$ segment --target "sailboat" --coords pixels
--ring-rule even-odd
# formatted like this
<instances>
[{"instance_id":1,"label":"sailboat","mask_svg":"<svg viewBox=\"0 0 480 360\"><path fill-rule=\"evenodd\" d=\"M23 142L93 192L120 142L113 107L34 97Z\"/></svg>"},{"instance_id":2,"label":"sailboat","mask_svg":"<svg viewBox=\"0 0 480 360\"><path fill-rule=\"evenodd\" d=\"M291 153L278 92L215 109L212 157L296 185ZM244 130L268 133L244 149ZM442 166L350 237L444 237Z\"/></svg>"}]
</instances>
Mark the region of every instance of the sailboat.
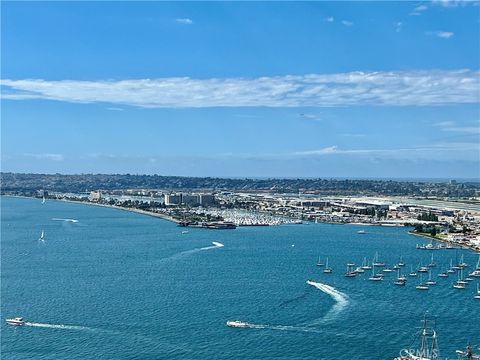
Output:
<instances>
[{"instance_id":1,"label":"sailboat","mask_svg":"<svg viewBox=\"0 0 480 360\"><path fill-rule=\"evenodd\" d=\"M353 277L357 276L356 270L355 272L353 265L352 267L350 263L348 266L347 264L347 271L344 276L347 277Z\"/></svg>"},{"instance_id":2,"label":"sailboat","mask_svg":"<svg viewBox=\"0 0 480 360\"><path fill-rule=\"evenodd\" d=\"M416 287L417 290L429 290L429 286L423 283L423 274L421 274L421 278L420 282Z\"/></svg>"},{"instance_id":3,"label":"sailboat","mask_svg":"<svg viewBox=\"0 0 480 360\"><path fill-rule=\"evenodd\" d=\"M368 280L373 281L379 281L383 280L383 277L377 274L375 274L375 263L373 263L372 266L372 273L371 278L370 276Z\"/></svg>"},{"instance_id":4,"label":"sailboat","mask_svg":"<svg viewBox=\"0 0 480 360\"><path fill-rule=\"evenodd\" d=\"M316 266L321 267L325 266L325 264L321 262L320 257L319 255L316 265Z\"/></svg>"},{"instance_id":5,"label":"sailboat","mask_svg":"<svg viewBox=\"0 0 480 360\"><path fill-rule=\"evenodd\" d=\"M458 265L459 267L463 269L463 268L468 267L468 264L464 262L464 255L462 254L460 262Z\"/></svg>"},{"instance_id":6,"label":"sailboat","mask_svg":"<svg viewBox=\"0 0 480 360\"><path fill-rule=\"evenodd\" d=\"M455 273L455 269L453 267L453 261L454 260L450 259L450 267L447 271L447 273Z\"/></svg>"},{"instance_id":7,"label":"sailboat","mask_svg":"<svg viewBox=\"0 0 480 360\"><path fill-rule=\"evenodd\" d=\"M431 261L429 265L427 266L430 267L436 267L436 264L434 260L433 253L432 253L431 257Z\"/></svg>"},{"instance_id":8,"label":"sailboat","mask_svg":"<svg viewBox=\"0 0 480 360\"><path fill-rule=\"evenodd\" d=\"M41 237L37 240L43 243L45 242L44 236L44 232L43 229L40 236Z\"/></svg>"},{"instance_id":9,"label":"sailboat","mask_svg":"<svg viewBox=\"0 0 480 360\"><path fill-rule=\"evenodd\" d=\"M426 314L422 321L423 325L421 330L419 334L420 336L420 349L414 350L415 349L405 350L406 354L396 358L393 360L434 360L439 359L439 352L437 340L437 336L435 328L435 319L433 322L433 327L428 325L433 320L427 320Z\"/></svg>"},{"instance_id":10,"label":"sailboat","mask_svg":"<svg viewBox=\"0 0 480 360\"><path fill-rule=\"evenodd\" d=\"M458 273L458 280L453 284L453 288L458 289L465 289L466 282L460 279L463 277L463 270L462 272L461 270L462 274Z\"/></svg>"},{"instance_id":11,"label":"sailboat","mask_svg":"<svg viewBox=\"0 0 480 360\"><path fill-rule=\"evenodd\" d=\"M386 265L385 264L384 262L380 262L378 259L378 252L376 252L373 262L372 266L373 265L378 267L382 267Z\"/></svg>"},{"instance_id":12,"label":"sailboat","mask_svg":"<svg viewBox=\"0 0 480 360\"><path fill-rule=\"evenodd\" d=\"M480 300L480 284L477 284L477 292L475 296L474 295L474 299Z\"/></svg>"},{"instance_id":13,"label":"sailboat","mask_svg":"<svg viewBox=\"0 0 480 360\"><path fill-rule=\"evenodd\" d=\"M430 286L431 285L435 285L437 284L436 281L432 280L432 274L430 271L429 275L429 279L428 282L427 280L425 284Z\"/></svg>"},{"instance_id":14,"label":"sailboat","mask_svg":"<svg viewBox=\"0 0 480 360\"><path fill-rule=\"evenodd\" d=\"M405 286L407 280L404 276L400 276L400 269L398 269L397 272L397 278L394 282L395 285L400 286Z\"/></svg>"},{"instance_id":15,"label":"sailboat","mask_svg":"<svg viewBox=\"0 0 480 360\"><path fill-rule=\"evenodd\" d=\"M45 202L45 197L43 194L42 200L42 204L46 203Z\"/></svg>"},{"instance_id":16,"label":"sailboat","mask_svg":"<svg viewBox=\"0 0 480 360\"><path fill-rule=\"evenodd\" d=\"M369 264L369 263L366 257L364 257L364 260L362 264L361 268L365 270L371 270L372 268Z\"/></svg>"},{"instance_id":17,"label":"sailboat","mask_svg":"<svg viewBox=\"0 0 480 360\"><path fill-rule=\"evenodd\" d=\"M403 256L400 256L400 260L398 264L396 264L400 267L404 267L405 265L404 261L403 260Z\"/></svg>"},{"instance_id":18,"label":"sailboat","mask_svg":"<svg viewBox=\"0 0 480 360\"><path fill-rule=\"evenodd\" d=\"M413 266L411 264L411 271L409 275L411 277L415 277L417 276L417 272L413 270Z\"/></svg>"},{"instance_id":19,"label":"sailboat","mask_svg":"<svg viewBox=\"0 0 480 360\"><path fill-rule=\"evenodd\" d=\"M329 261L327 256L326 262L325 269L324 267L323 273L328 273L328 274L332 273L332 269L329 266Z\"/></svg>"}]
</instances>

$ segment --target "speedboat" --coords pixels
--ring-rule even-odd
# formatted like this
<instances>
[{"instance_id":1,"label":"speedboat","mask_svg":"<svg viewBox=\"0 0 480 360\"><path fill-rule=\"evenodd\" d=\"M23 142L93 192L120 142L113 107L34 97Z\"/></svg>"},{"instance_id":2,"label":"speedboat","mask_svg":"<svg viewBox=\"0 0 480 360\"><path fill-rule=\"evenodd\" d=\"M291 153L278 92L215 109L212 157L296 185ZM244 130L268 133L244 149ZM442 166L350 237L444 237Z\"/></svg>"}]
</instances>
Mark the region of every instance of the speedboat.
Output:
<instances>
[{"instance_id":1,"label":"speedboat","mask_svg":"<svg viewBox=\"0 0 480 360\"><path fill-rule=\"evenodd\" d=\"M230 327L241 328L248 328L249 326L249 324L248 323L235 320L236 321L228 321L227 320L226 325Z\"/></svg>"},{"instance_id":2,"label":"speedboat","mask_svg":"<svg viewBox=\"0 0 480 360\"><path fill-rule=\"evenodd\" d=\"M16 317L12 319L6 319L6 323L9 325L16 326L21 326L25 325L25 322L22 317Z\"/></svg>"}]
</instances>

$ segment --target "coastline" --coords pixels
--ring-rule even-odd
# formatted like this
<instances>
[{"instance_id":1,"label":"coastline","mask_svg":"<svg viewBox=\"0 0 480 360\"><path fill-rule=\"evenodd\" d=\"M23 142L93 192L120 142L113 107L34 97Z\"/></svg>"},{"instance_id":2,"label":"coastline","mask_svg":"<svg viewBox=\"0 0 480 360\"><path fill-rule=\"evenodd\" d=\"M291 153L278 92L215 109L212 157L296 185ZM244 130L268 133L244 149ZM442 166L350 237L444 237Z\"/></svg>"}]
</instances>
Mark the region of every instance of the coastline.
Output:
<instances>
[{"instance_id":1,"label":"coastline","mask_svg":"<svg viewBox=\"0 0 480 360\"><path fill-rule=\"evenodd\" d=\"M416 233L412 231L408 231L408 234L427 239L437 241L441 243L452 244L452 243L452 242L445 239L443 239L431 236L431 235ZM464 244L453 243L455 246L458 246L464 249L468 249L474 251L472 252L476 252L480 253L480 249L477 249L476 247Z\"/></svg>"},{"instance_id":2,"label":"coastline","mask_svg":"<svg viewBox=\"0 0 480 360\"><path fill-rule=\"evenodd\" d=\"M120 210L125 211L132 212L144 215L158 218L172 222L177 224L181 222L167 215L155 213L139 209L133 208L129 208L112 205L94 203L90 202L70 200L60 199L48 199L45 201L55 201L73 203L86 205L102 207ZM16 195L1 195L7 197L12 197L28 199L35 199L40 200L39 198L33 197L24 196Z\"/></svg>"}]
</instances>

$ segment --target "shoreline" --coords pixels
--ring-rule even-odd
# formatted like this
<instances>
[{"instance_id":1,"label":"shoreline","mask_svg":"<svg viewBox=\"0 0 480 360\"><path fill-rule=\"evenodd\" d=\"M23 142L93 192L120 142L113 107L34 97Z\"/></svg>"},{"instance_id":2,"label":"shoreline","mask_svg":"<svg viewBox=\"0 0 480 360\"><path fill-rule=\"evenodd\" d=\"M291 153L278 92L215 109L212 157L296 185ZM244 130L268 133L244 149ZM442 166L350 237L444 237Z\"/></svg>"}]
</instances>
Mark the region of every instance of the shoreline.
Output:
<instances>
[{"instance_id":1,"label":"shoreline","mask_svg":"<svg viewBox=\"0 0 480 360\"><path fill-rule=\"evenodd\" d=\"M452 244L456 246L458 246L463 249L467 249L477 253L480 253L480 249L478 249L472 245L473 246L462 244L460 244L443 239L431 236L431 235L416 233L412 231L408 231L408 234L415 236L420 237L431 240L433 240L437 241L441 243Z\"/></svg>"},{"instance_id":2,"label":"shoreline","mask_svg":"<svg viewBox=\"0 0 480 360\"><path fill-rule=\"evenodd\" d=\"M55 201L71 203L87 205L88 206L94 206L115 209L130 212L132 212L144 215L162 219L168 221L169 221L177 224L181 222L167 215L156 213L134 208L129 208L117 206L113 205L101 204L90 202L70 200L60 199L52 199L50 198L45 201ZM34 197L23 196L17 195L3 195L1 196L29 199L36 199L41 200L41 199Z\"/></svg>"}]
</instances>

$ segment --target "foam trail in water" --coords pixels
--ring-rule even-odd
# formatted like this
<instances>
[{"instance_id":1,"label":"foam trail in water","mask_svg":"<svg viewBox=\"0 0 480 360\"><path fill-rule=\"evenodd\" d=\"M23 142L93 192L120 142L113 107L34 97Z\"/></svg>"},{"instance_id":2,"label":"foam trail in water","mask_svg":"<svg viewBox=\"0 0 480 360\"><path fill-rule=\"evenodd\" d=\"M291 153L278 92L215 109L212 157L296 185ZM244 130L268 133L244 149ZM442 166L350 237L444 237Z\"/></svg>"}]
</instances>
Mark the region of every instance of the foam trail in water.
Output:
<instances>
[{"instance_id":1,"label":"foam trail in water","mask_svg":"<svg viewBox=\"0 0 480 360\"><path fill-rule=\"evenodd\" d=\"M78 220L74 219L64 218L52 218L53 221L61 221L74 223L78 223Z\"/></svg>"},{"instance_id":2,"label":"foam trail in water","mask_svg":"<svg viewBox=\"0 0 480 360\"><path fill-rule=\"evenodd\" d=\"M162 259L160 260L162 261L171 260L181 258L186 256L192 254L202 251L224 247L225 246L221 243L217 242L213 242L211 243L214 245L205 247L193 249L181 252Z\"/></svg>"},{"instance_id":3,"label":"foam trail in water","mask_svg":"<svg viewBox=\"0 0 480 360\"><path fill-rule=\"evenodd\" d=\"M236 327L240 328L257 329L265 329L269 330L286 331L309 332L315 332L319 333L320 331L308 327L281 325L255 324L246 322L238 322L242 324L242 326L233 326Z\"/></svg>"},{"instance_id":4,"label":"foam trail in water","mask_svg":"<svg viewBox=\"0 0 480 360\"><path fill-rule=\"evenodd\" d=\"M326 284L315 282L308 279L307 284L312 286L331 296L336 302L333 306L321 320L321 322L328 322L334 320L349 304L349 300L347 295L337 290L333 287Z\"/></svg>"},{"instance_id":5,"label":"foam trail in water","mask_svg":"<svg viewBox=\"0 0 480 360\"><path fill-rule=\"evenodd\" d=\"M88 330L94 330L92 329L87 327L70 325L56 324L39 323L25 322L26 327L27 326L35 327L50 328L56 329L73 330L79 330L83 331Z\"/></svg>"}]
</instances>

